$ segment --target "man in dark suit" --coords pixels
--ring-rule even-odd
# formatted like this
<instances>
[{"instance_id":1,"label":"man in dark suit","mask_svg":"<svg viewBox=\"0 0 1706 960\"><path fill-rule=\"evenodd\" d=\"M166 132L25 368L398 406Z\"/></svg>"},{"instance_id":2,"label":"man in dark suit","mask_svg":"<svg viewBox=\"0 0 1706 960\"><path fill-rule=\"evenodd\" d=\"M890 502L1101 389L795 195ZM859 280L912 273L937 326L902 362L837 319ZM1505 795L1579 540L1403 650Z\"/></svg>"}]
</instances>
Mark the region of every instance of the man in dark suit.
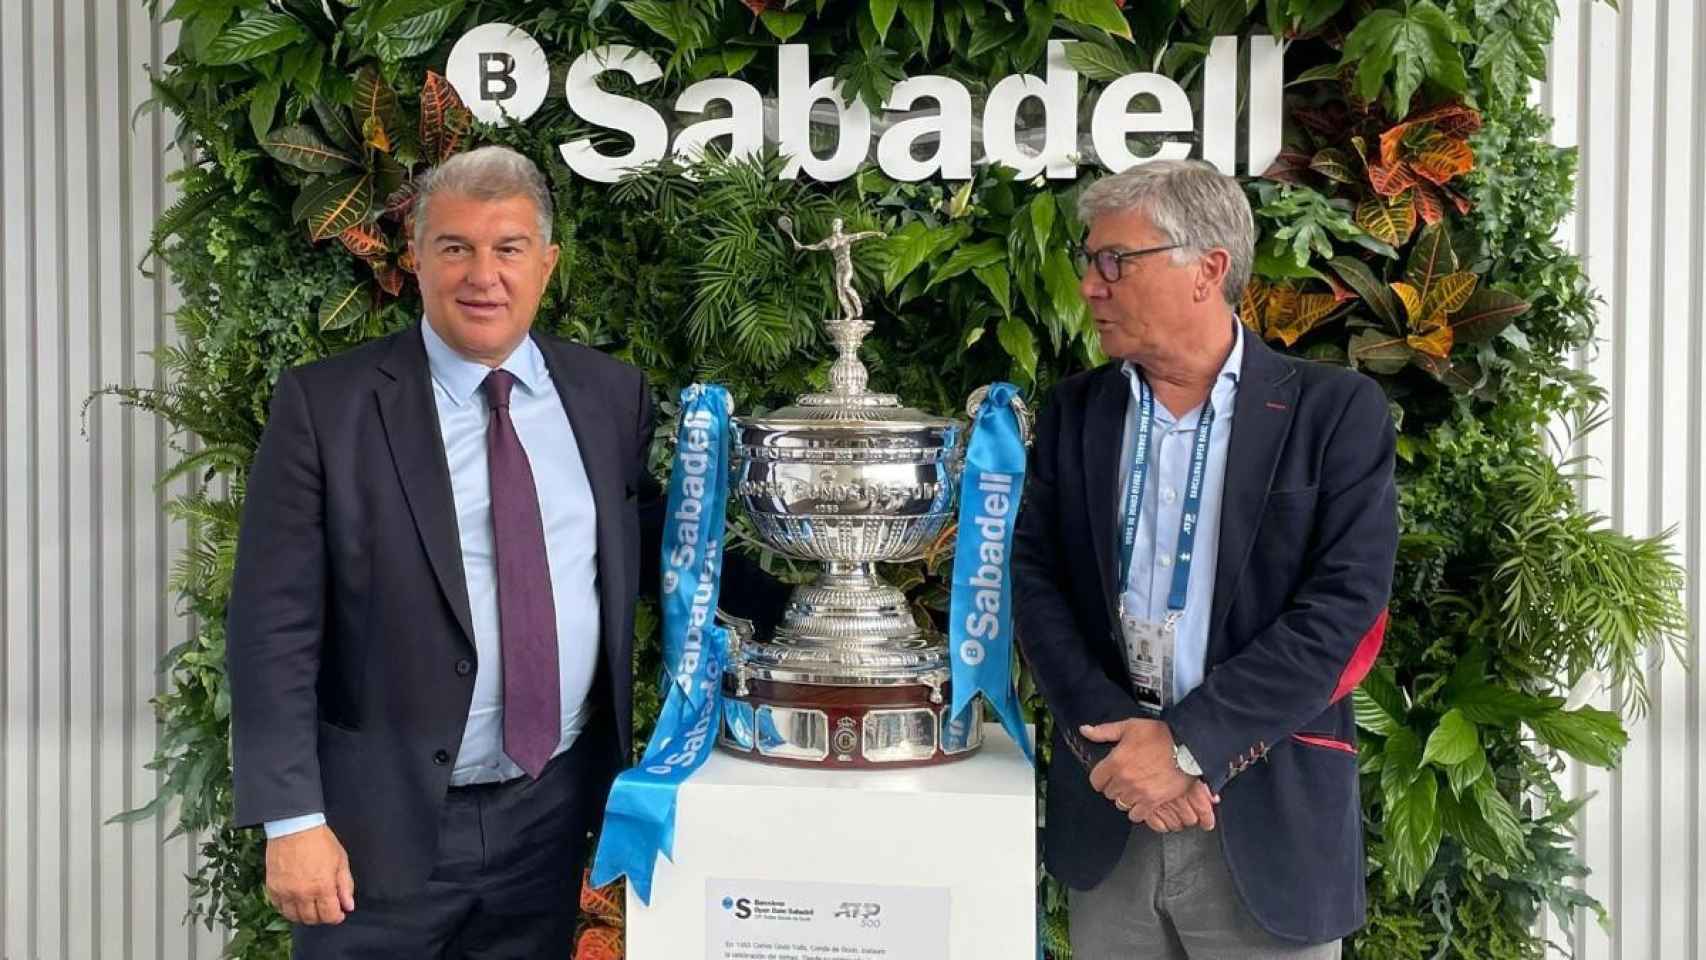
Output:
<instances>
[{"instance_id":1,"label":"man in dark suit","mask_svg":"<svg viewBox=\"0 0 1706 960\"><path fill-rule=\"evenodd\" d=\"M1254 226L1239 184L1204 164L1160 160L1099 181L1082 194L1079 213L1088 227L1081 285L1111 364L1060 382L1042 409L1014 550L1019 640L1055 722L1044 840L1049 869L1069 886L1074 958L1327 958L1365 919L1364 866L1353 712L1346 693L1366 673L1382 637L1397 539L1393 430L1384 394L1372 380L1344 369L1285 357L1239 326L1234 313L1251 268Z\"/></svg>"},{"instance_id":2,"label":"man in dark suit","mask_svg":"<svg viewBox=\"0 0 1706 960\"><path fill-rule=\"evenodd\" d=\"M507 148L487 147L450 158L424 180L416 202L413 243L426 318L402 333L282 374L249 481L227 632L237 825L265 824L268 896L291 922L297 957L561 957L569 952L582 864L611 781L630 751L633 603L645 580L655 585L663 500L647 468L654 409L641 372L588 348L530 332L539 300L557 260L549 191L534 164ZM737 609L743 589L732 583L726 595Z\"/></svg>"}]
</instances>

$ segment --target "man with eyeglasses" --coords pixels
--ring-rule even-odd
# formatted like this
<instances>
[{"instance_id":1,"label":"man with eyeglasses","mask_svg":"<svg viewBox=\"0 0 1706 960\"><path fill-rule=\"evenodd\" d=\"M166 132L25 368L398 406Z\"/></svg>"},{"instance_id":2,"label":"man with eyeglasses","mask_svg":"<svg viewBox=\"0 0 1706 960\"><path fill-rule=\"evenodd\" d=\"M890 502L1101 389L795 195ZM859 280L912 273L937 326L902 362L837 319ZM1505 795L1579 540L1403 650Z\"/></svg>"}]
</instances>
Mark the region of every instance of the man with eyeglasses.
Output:
<instances>
[{"instance_id":1,"label":"man with eyeglasses","mask_svg":"<svg viewBox=\"0 0 1706 960\"><path fill-rule=\"evenodd\" d=\"M1315 960L1339 956L1339 942L1365 920L1364 864L1353 712L1347 694L1368 670L1380 646L1397 542L1394 431L1381 387L1360 373L1279 355L1234 316L1253 261L1254 219L1238 182L1204 163L1161 160L1100 180L1082 193L1078 212L1090 229L1080 256L1081 285L1110 364L1060 382L1042 408L1015 546L1017 636L1055 723L1044 842L1049 869L1069 887L1074 960L1132 957Z\"/></svg>"}]
</instances>

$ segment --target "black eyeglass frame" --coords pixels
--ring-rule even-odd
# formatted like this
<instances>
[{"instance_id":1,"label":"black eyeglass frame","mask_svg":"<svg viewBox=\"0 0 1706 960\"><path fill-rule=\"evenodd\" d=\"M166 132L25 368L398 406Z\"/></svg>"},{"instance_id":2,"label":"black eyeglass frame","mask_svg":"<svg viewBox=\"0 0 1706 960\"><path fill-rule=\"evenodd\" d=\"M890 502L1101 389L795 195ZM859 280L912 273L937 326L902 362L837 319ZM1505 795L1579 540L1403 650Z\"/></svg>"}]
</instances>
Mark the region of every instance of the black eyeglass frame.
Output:
<instances>
[{"instance_id":1,"label":"black eyeglass frame","mask_svg":"<svg viewBox=\"0 0 1706 960\"><path fill-rule=\"evenodd\" d=\"M1185 244L1173 243L1129 251L1117 252L1110 248L1104 248L1094 251L1090 251L1080 244L1074 247L1074 256L1081 276L1093 262L1101 278L1108 283L1117 283L1123 276L1123 266L1126 261L1150 254L1184 248ZM1110 262L1112 270L1111 277L1109 268Z\"/></svg>"}]
</instances>

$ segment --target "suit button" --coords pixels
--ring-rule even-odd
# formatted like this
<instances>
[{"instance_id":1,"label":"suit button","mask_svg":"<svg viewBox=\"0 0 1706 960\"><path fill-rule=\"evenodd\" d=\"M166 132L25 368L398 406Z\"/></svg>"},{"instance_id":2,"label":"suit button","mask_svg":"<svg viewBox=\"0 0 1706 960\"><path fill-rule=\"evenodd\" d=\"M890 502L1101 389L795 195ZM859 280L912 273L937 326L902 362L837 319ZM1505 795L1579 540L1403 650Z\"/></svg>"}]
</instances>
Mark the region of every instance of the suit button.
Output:
<instances>
[{"instance_id":1,"label":"suit button","mask_svg":"<svg viewBox=\"0 0 1706 960\"><path fill-rule=\"evenodd\" d=\"M472 671L473 666L471 661L467 658L461 658L456 661L454 668L458 676L468 676Z\"/></svg>"},{"instance_id":2,"label":"suit button","mask_svg":"<svg viewBox=\"0 0 1706 960\"><path fill-rule=\"evenodd\" d=\"M440 749L433 754L433 763L440 766L448 764L450 757L446 750Z\"/></svg>"}]
</instances>

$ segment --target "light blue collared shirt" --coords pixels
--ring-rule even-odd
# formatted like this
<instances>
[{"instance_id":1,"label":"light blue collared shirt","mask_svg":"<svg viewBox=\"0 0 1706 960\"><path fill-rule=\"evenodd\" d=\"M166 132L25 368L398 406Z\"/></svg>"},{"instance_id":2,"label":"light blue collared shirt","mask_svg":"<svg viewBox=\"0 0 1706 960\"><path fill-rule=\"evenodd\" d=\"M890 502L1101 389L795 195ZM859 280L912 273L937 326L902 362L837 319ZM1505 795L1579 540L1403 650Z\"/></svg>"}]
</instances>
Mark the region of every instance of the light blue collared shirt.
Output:
<instances>
[{"instance_id":1,"label":"light blue collared shirt","mask_svg":"<svg viewBox=\"0 0 1706 960\"><path fill-rule=\"evenodd\" d=\"M574 433L540 349L530 336L500 365L519 380L511 395L511 416L531 468L540 505L557 622L561 725L558 755L571 746L581 730L598 656L600 607L596 586L596 513L590 485ZM524 773L503 751L502 665L495 561L490 504L486 432L490 414L481 386L491 368L457 354L424 319L420 325L428 358L440 431L448 463L476 650L475 688L451 779L454 785L508 780ZM281 836L326 822L321 813L266 823L267 837Z\"/></svg>"},{"instance_id":2,"label":"light blue collared shirt","mask_svg":"<svg viewBox=\"0 0 1706 960\"><path fill-rule=\"evenodd\" d=\"M1156 622L1165 619L1197 427L1203 410L1201 406L1177 418L1161 402L1154 402L1148 468L1130 573L1122 598L1126 612ZM1235 322L1233 346L1217 376L1209 398L1214 414L1201 495L1202 500L1190 569L1185 610L1177 626L1171 702L1176 703L1202 683L1205 670L1209 621L1218 555L1221 512L1233 414L1244 348L1242 330ZM1121 367L1131 389L1119 461L1123 475L1117 503L1123 503L1131 479L1130 466L1138 426L1140 385L1136 367L1128 361ZM1122 549L1116 515L1115 550Z\"/></svg>"}]
</instances>

